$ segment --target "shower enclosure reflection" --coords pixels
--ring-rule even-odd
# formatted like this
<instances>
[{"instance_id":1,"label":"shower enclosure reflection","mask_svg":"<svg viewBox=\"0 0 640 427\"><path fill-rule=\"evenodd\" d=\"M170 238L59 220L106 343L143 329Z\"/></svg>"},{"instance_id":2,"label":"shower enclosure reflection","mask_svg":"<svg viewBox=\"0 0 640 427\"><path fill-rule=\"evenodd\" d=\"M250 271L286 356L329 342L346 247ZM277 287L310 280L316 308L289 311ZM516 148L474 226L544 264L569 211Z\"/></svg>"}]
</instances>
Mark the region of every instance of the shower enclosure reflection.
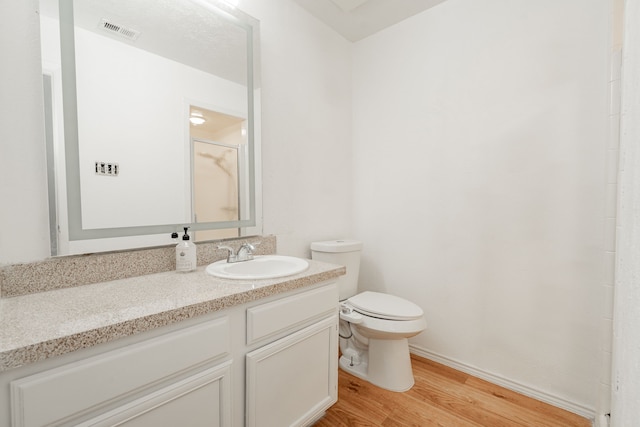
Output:
<instances>
[{"instance_id":1,"label":"shower enclosure reflection","mask_svg":"<svg viewBox=\"0 0 640 427\"><path fill-rule=\"evenodd\" d=\"M192 222L213 222L238 220L242 217L241 210L247 203L241 203L240 194L244 194L247 180L246 119L239 117L198 107L190 106L190 132L192 147L192 166L193 170L192 195L194 217ZM196 232L196 241L238 237L240 229L205 230Z\"/></svg>"}]
</instances>

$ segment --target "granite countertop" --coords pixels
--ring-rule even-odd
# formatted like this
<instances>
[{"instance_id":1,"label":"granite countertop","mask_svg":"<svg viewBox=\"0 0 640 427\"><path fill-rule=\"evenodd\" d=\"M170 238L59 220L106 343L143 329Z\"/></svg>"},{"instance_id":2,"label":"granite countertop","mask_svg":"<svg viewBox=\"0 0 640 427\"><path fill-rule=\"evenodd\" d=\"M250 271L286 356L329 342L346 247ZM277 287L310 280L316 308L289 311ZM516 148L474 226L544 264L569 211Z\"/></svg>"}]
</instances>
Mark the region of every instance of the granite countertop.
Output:
<instances>
[{"instance_id":1,"label":"granite countertop","mask_svg":"<svg viewBox=\"0 0 640 427\"><path fill-rule=\"evenodd\" d=\"M344 267L309 260L309 268L302 273L282 278L250 281L221 279L206 274L204 265L189 273L166 272L9 298L0 298L0 372L34 362L174 323L190 318L336 278L345 273Z\"/></svg>"}]
</instances>

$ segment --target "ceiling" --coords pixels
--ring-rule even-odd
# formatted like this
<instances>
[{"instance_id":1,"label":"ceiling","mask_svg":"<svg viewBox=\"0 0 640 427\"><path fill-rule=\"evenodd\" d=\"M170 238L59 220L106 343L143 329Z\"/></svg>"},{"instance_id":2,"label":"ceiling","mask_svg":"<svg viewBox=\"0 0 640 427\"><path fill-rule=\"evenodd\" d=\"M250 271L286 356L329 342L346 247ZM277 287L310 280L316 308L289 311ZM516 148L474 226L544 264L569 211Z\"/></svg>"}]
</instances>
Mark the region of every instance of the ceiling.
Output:
<instances>
[{"instance_id":1,"label":"ceiling","mask_svg":"<svg viewBox=\"0 0 640 427\"><path fill-rule=\"evenodd\" d=\"M446 0L293 0L327 25L335 30L348 40L354 42L360 40L445 1Z\"/></svg>"}]
</instances>

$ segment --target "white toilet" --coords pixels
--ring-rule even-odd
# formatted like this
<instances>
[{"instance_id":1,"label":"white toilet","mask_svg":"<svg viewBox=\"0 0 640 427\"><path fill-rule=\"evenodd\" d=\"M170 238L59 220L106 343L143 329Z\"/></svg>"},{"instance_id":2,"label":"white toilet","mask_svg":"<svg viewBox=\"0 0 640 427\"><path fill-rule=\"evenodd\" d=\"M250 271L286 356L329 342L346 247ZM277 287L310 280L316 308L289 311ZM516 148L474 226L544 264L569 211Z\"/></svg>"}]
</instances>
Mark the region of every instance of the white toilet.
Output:
<instances>
[{"instance_id":1,"label":"white toilet","mask_svg":"<svg viewBox=\"0 0 640 427\"><path fill-rule=\"evenodd\" d=\"M377 386L393 391L408 391L414 383L407 339L421 333L426 327L423 310L414 303L392 295L368 291L357 294L357 289L362 242L353 240L336 240L311 243L312 259L325 262L346 266L347 273L338 280L340 300L340 347L342 354L339 364L342 369Z\"/></svg>"}]
</instances>

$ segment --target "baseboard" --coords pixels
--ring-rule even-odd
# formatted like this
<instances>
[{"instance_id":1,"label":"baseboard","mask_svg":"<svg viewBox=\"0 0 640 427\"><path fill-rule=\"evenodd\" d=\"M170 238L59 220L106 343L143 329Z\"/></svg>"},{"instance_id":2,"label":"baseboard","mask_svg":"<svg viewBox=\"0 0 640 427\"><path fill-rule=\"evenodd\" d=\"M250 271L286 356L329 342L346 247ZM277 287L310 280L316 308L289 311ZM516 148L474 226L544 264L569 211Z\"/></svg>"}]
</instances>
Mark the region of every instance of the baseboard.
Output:
<instances>
[{"instance_id":1,"label":"baseboard","mask_svg":"<svg viewBox=\"0 0 640 427\"><path fill-rule=\"evenodd\" d=\"M595 420L595 410L547 393L479 369L413 345L410 345L410 352L418 356L425 358L479 378L543 402L576 414L591 420Z\"/></svg>"},{"instance_id":2,"label":"baseboard","mask_svg":"<svg viewBox=\"0 0 640 427\"><path fill-rule=\"evenodd\" d=\"M595 427L609 427L610 425L610 416L607 414L600 414L596 420Z\"/></svg>"}]
</instances>

